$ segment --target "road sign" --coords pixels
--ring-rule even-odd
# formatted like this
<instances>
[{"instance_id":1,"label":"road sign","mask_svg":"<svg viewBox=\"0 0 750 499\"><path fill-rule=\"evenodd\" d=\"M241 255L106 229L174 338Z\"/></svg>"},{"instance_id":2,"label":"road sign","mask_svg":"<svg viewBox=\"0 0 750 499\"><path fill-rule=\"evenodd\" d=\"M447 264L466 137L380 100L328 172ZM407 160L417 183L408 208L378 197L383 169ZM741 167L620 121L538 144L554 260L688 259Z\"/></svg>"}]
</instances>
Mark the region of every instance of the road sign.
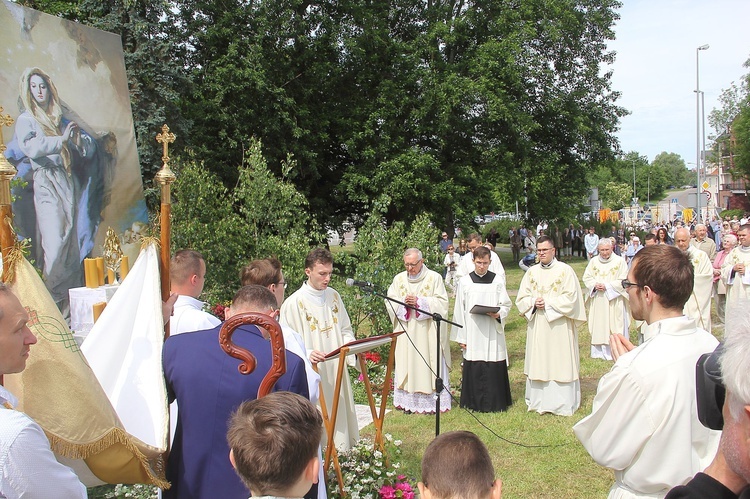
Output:
<instances>
[{"instance_id":1,"label":"road sign","mask_svg":"<svg viewBox=\"0 0 750 499\"><path fill-rule=\"evenodd\" d=\"M676 198L672 198L671 201L671 203L676 204L678 203L678 199Z\"/></svg>"},{"instance_id":2,"label":"road sign","mask_svg":"<svg viewBox=\"0 0 750 499\"><path fill-rule=\"evenodd\" d=\"M706 190L704 190L703 193L704 194L706 195L708 201L709 200L711 199L711 195L710 191Z\"/></svg>"},{"instance_id":3,"label":"road sign","mask_svg":"<svg viewBox=\"0 0 750 499\"><path fill-rule=\"evenodd\" d=\"M710 185L708 181L704 181L702 184L702 187L704 190L709 189Z\"/></svg>"}]
</instances>

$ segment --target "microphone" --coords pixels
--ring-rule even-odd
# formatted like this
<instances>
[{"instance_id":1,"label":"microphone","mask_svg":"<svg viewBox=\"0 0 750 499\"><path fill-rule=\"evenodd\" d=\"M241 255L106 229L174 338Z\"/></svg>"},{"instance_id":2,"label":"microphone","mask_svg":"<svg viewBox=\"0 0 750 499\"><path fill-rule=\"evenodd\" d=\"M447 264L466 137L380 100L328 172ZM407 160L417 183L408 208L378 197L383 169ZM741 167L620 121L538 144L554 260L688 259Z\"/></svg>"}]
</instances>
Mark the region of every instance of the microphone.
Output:
<instances>
[{"instance_id":1,"label":"microphone","mask_svg":"<svg viewBox=\"0 0 750 499\"><path fill-rule=\"evenodd\" d=\"M362 288L372 288L375 286L371 283L366 281L363 281L355 280L351 278L347 278L346 281L346 285L349 286L356 286Z\"/></svg>"}]
</instances>

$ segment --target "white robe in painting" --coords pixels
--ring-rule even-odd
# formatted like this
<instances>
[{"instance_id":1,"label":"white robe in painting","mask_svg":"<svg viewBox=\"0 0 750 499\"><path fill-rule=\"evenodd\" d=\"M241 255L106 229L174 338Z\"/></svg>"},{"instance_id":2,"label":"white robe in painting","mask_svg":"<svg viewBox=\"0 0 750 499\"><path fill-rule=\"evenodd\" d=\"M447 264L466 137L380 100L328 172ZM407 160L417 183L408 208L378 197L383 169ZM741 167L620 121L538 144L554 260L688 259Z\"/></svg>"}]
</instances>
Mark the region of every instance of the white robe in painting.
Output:
<instances>
[{"instance_id":1,"label":"white robe in painting","mask_svg":"<svg viewBox=\"0 0 750 499\"><path fill-rule=\"evenodd\" d=\"M721 278L726 286L726 303L725 310L728 318L732 311L742 310L746 311L748 306L750 306L750 247L737 246L726 257L722 266L722 273ZM740 263L745 265L746 269L744 275L740 275L732 270L735 265Z\"/></svg>"},{"instance_id":2,"label":"white robe in painting","mask_svg":"<svg viewBox=\"0 0 750 499\"><path fill-rule=\"evenodd\" d=\"M578 278L571 267L555 259L548 265L539 264L532 267L524 274L516 301L517 309L528 319L524 372L527 377L526 392L526 401L529 411L570 416L580 407L579 352L577 329L586 319L583 296ZM535 309L534 303L539 296L545 300L545 309Z\"/></svg>"},{"instance_id":3,"label":"white robe in painting","mask_svg":"<svg viewBox=\"0 0 750 499\"><path fill-rule=\"evenodd\" d=\"M305 283L282 304L280 322L298 332L303 338L308 359L313 350L328 353L355 339L350 320L339 293L331 288L316 291ZM343 373L334 437L335 446L340 450L348 450L355 444L359 437L358 427L350 377L346 368ZM318 364L323 396L329 413L333 406L333 398L339 360L335 358ZM349 356L346 364L355 365L355 356Z\"/></svg>"},{"instance_id":4,"label":"white robe in painting","mask_svg":"<svg viewBox=\"0 0 750 499\"><path fill-rule=\"evenodd\" d=\"M694 289L684 307L683 312L687 317L696 320L697 326L711 333L711 299L713 287L713 267L708 257L704 251L690 246L687 251L688 256L693 264L694 270Z\"/></svg>"},{"instance_id":5,"label":"white robe in painting","mask_svg":"<svg viewBox=\"0 0 750 499\"><path fill-rule=\"evenodd\" d=\"M393 324L393 331L405 330L405 334L398 337L395 358L395 369L394 406L414 412L425 413L435 411L435 375L438 371L437 357L438 347L442 352L442 364L439 374L446 384L441 394L441 411L449 410L451 406L447 370L450 366L450 347L448 339L449 333L446 323L441 324L440 344L437 343L435 321L429 316L418 313L403 306L386 301L385 305ZM418 308L433 314L437 313L447 318L449 300L442 277L437 273L423 266L419 275L411 279L405 271L396 275L386 295L402 302L408 294L418 296Z\"/></svg>"},{"instance_id":6,"label":"white robe in painting","mask_svg":"<svg viewBox=\"0 0 750 499\"><path fill-rule=\"evenodd\" d=\"M620 282L627 277L628 267L624 259L613 253L608 259L604 260L599 256L590 260L583 275L583 283L586 289L586 299L589 303L588 328L591 335L591 357L612 360L609 344L609 336L618 333L628 337L629 316L627 295ZM606 289L598 292L594 287L599 283L605 285Z\"/></svg>"}]
</instances>

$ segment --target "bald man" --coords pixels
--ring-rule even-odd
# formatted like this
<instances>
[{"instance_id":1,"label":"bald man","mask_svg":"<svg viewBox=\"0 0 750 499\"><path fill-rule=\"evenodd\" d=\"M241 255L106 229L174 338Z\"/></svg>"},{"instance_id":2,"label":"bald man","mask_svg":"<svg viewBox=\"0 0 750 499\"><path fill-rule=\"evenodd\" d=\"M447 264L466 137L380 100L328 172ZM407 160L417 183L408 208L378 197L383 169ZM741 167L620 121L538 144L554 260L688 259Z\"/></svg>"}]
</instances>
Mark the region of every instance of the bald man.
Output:
<instances>
[{"instance_id":1,"label":"bald man","mask_svg":"<svg viewBox=\"0 0 750 499\"><path fill-rule=\"evenodd\" d=\"M694 231L695 237L690 241L690 245L705 252L711 262L715 259L717 252L717 248L715 243L712 239L707 237L708 231L707 226L703 224L697 224Z\"/></svg>"}]
</instances>

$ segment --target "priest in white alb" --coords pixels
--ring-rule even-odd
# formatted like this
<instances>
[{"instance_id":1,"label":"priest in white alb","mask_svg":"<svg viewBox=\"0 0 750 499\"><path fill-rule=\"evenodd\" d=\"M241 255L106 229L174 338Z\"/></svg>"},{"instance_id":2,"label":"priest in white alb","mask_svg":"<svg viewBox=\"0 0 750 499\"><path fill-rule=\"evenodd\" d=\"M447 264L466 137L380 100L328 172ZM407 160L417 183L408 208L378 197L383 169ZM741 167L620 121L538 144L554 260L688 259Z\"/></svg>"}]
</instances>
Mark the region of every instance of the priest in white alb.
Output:
<instances>
[{"instance_id":1,"label":"priest in white alb","mask_svg":"<svg viewBox=\"0 0 750 499\"><path fill-rule=\"evenodd\" d=\"M463 352L463 361L460 406L481 412L496 412L505 411L512 403L507 366L507 351L504 336L504 322L512 305L504 283L496 274L488 270L490 263L490 249L483 247L474 250L475 270L462 278L454 307L453 321L464 327L451 326L451 340L460 344ZM489 311L483 307L490 307Z\"/></svg>"},{"instance_id":2,"label":"priest in white alb","mask_svg":"<svg viewBox=\"0 0 750 499\"><path fill-rule=\"evenodd\" d=\"M683 312L686 316L696 321L698 327L711 333L711 298L713 291L713 267L706 253L690 244L690 231L684 227L675 231L674 240L675 246L687 254L694 268L694 285L692 294L685 304Z\"/></svg>"},{"instance_id":3,"label":"priest in white alb","mask_svg":"<svg viewBox=\"0 0 750 499\"><path fill-rule=\"evenodd\" d=\"M445 381L445 389L440 392L440 409L442 413L452 408L448 382L448 369L450 365L450 348L448 339L449 333L446 323L441 324L439 343L436 332L437 325L432 316L386 300L385 305L393 324L393 331L406 331L397 339L395 358L395 380L393 406L406 412L427 413L434 413L436 408L435 393L435 379L437 373ZM427 268L424 264L421 251L415 248L405 250L403 258L406 271L397 274L387 292L387 296L432 314L447 316L449 299L441 275ZM438 350L441 354L439 364L437 358Z\"/></svg>"},{"instance_id":4,"label":"priest in white alb","mask_svg":"<svg viewBox=\"0 0 750 499\"><path fill-rule=\"evenodd\" d=\"M290 327L302 336L310 361L318 367L321 380L322 393L325 398L326 408L330 413L334 402L333 398L339 360L335 358L323 362L326 354L355 339L350 320L339 293L328 286L333 272L333 258L330 252L318 247L308 254L305 261L305 272L308 280L284 302L281 308L280 323ZM350 378L347 369L344 369L342 379L334 436L334 443L337 449L345 451L354 446L359 437L358 426ZM348 356L347 364L355 366L355 356Z\"/></svg>"},{"instance_id":5,"label":"priest in white alb","mask_svg":"<svg viewBox=\"0 0 750 499\"><path fill-rule=\"evenodd\" d=\"M612 239L604 238L599 241L598 248L598 256L590 259L583 276L583 283L586 289L586 298L589 303L588 326L591 337L591 357L608 360L612 360L609 339L611 334L622 334L628 337L629 317L627 295L620 282L627 277L628 267L624 259L613 253Z\"/></svg>"},{"instance_id":6,"label":"priest in white alb","mask_svg":"<svg viewBox=\"0 0 750 499\"><path fill-rule=\"evenodd\" d=\"M527 377L525 399L529 411L570 416L580 407L579 353L577 329L586 319L583 296L578 278L570 266L556 260L553 240L548 236L542 236L537 241L537 253L540 263L531 267L524 275L517 295L516 306L528 321L524 372Z\"/></svg>"},{"instance_id":7,"label":"priest in white alb","mask_svg":"<svg viewBox=\"0 0 750 499\"><path fill-rule=\"evenodd\" d=\"M726 305L725 309L729 314L730 311L745 310L750 306L750 224L745 224L740 227L737 232L738 244L726 257L722 266L722 273L721 277L726 286Z\"/></svg>"}]
</instances>

